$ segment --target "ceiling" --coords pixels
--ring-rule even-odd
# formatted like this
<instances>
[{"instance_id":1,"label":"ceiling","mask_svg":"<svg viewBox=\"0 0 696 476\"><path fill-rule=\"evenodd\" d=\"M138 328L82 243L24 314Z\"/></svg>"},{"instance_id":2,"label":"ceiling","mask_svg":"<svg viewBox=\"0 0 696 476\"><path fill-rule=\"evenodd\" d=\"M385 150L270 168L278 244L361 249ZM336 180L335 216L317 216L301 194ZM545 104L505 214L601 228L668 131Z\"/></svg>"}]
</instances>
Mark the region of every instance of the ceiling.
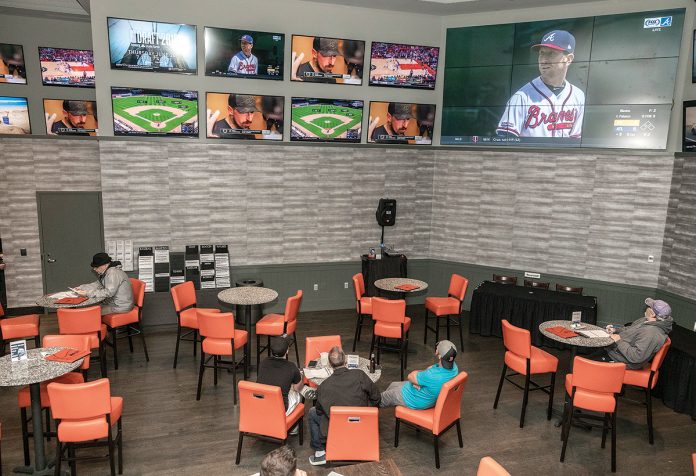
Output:
<instances>
[{"instance_id":1,"label":"ceiling","mask_svg":"<svg viewBox=\"0 0 696 476\"><path fill-rule=\"evenodd\" d=\"M49 12L66 14L81 15L85 16L88 15L89 4L89 0L0 0L0 7L8 7L17 9L32 10L44 12Z\"/></svg>"}]
</instances>

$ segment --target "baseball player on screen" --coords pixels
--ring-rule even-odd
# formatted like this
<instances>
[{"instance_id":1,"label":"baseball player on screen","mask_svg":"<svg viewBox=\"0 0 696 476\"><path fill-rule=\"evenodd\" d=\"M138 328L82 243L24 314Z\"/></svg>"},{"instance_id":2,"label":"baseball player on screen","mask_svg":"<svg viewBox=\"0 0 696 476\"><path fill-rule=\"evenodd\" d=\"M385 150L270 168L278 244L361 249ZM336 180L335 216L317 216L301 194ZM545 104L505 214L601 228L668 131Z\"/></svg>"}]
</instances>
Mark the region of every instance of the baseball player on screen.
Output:
<instances>
[{"instance_id":1,"label":"baseball player on screen","mask_svg":"<svg viewBox=\"0 0 696 476\"><path fill-rule=\"evenodd\" d=\"M258 58L252 54L252 50L254 43L254 41L251 35L245 34L240 39L241 50L233 56L228 67L228 72L230 72L242 75L254 75L258 74Z\"/></svg>"},{"instance_id":2,"label":"baseball player on screen","mask_svg":"<svg viewBox=\"0 0 696 476\"><path fill-rule=\"evenodd\" d=\"M501 136L545 138L580 138L584 113L585 95L583 91L566 80L567 71L574 58L575 38L571 33L563 30L554 30L543 35L541 42L531 47L539 51L538 62L540 75L520 88L508 101L505 110L496 130L497 134Z\"/></svg>"}]
</instances>

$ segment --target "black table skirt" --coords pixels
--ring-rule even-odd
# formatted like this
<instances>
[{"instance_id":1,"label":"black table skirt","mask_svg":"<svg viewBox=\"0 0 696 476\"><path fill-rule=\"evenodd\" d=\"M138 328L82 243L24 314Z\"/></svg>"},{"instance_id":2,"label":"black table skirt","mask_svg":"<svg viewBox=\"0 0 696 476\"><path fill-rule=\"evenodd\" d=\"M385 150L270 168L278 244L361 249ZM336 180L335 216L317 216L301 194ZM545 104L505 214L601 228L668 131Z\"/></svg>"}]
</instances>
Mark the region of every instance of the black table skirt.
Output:
<instances>
[{"instance_id":1,"label":"black table skirt","mask_svg":"<svg viewBox=\"0 0 696 476\"><path fill-rule=\"evenodd\" d=\"M366 255L362 255L362 272L366 288L365 296L376 296L380 295L379 290L374 286L374 282L380 279L387 278L407 278L407 257L401 254L393 255L388 255L384 254L382 259L368 259Z\"/></svg>"},{"instance_id":2,"label":"black table skirt","mask_svg":"<svg viewBox=\"0 0 696 476\"><path fill-rule=\"evenodd\" d=\"M666 406L678 412L688 414L696 421L696 333L680 326L675 326L670 335L672 344L663 362L654 392L655 397L661 398Z\"/></svg>"},{"instance_id":3,"label":"black table skirt","mask_svg":"<svg viewBox=\"0 0 696 476\"><path fill-rule=\"evenodd\" d=\"M530 330L533 345L539 346L543 345L559 348L566 348L564 344L544 338L539 329L539 323L551 320L570 320L574 311L582 311L581 321L596 325L597 315L596 297L584 296L541 289L487 282L482 283L473 293L470 310L469 332L486 336L502 337L502 319L507 319L511 324Z\"/></svg>"}]
</instances>

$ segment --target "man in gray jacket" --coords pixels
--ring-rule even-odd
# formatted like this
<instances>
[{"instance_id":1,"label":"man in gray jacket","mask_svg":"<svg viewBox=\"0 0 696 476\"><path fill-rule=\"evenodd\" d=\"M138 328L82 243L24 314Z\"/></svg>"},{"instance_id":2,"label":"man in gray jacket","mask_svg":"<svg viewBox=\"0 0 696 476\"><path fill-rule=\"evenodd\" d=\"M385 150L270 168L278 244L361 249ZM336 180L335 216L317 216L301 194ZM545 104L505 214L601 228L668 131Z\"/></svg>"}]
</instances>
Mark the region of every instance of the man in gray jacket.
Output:
<instances>
[{"instance_id":1,"label":"man in gray jacket","mask_svg":"<svg viewBox=\"0 0 696 476\"><path fill-rule=\"evenodd\" d=\"M94 255L92 261L91 266L98 277L97 281L90 283L81 285L74 289L79 295L91 298L102 298L101 311L102 315L106 315L114 313L124 313L129 311L133 308L134 302L133 290L129 279L127 275L121 268L121 263L117 261L112 261L110 257L107 253L101 252Z\"/></svg>"}]
</instances>

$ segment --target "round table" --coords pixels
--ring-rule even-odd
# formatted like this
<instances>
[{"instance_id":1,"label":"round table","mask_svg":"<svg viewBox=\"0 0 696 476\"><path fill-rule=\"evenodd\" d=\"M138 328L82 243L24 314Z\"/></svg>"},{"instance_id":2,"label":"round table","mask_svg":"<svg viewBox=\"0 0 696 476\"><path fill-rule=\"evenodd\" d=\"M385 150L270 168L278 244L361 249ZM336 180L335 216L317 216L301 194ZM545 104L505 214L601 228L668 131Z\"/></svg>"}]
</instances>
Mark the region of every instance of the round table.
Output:
<instances>
[{"instance_id":1,"label":"round table","mask_svg":"<svg viewBox=\"0 0 696 476\"><path fill-rule=\"evenodd\" d=\"M56 293L50 293L52 294L47 294L36 300L36 304L41 307L52 309L65 308L75 308L86 307L100 304L104 299L102 298L87 298L87 300L82 302L78 304L56 304L57 298L51 297L51 295Z\"/></svg>"},{"instance_id":2,"label":"round table","mask_svg":"<svg viewBox=\"0 0 696 476\"><path fill-rule=\"evenodd\" d=\"M17 362L12 362L10 354L0 358L0 387L21 386L30 385L30 391L35 456L35 467L17 467L14 472L22 472L32 474L48 475L54 473L53 469L47 470L43 436L43 429L41 413L40 383L63 375L79 367L83 361L83 357L71 363L58 362L47 360L43 356L52 354L62 349L62 347L34 348L27 351L27 359Z\"/></svg>"},{"instance_id":3,"label":"round table","mask_svg":"<svg viewBox=\"0 0 696 476\"><path fill-rule=\"evenodd\" d=\"M422 291L428 288L428 284L425 282L420 280L408 278L385 278L374 281L375 287L383 291L393 292L401 294L401 298L404 299L406 294L409 294ZM405 284L417 286L417 288L408 291L401 289L397 287Z\"/></svg>"},{"instance_id":4,"label":"round table","mask_svg":"<svg viewBox=\"0 0 696 476\"><path fill-rule=\"evenodd\" d=\"M251 343L253 330L251 323L251 306L265 304L273 301L277 299L278 295L277 291L263 287L235 287L226 289L218 293L218 298L221 302L232 305L240 305L245 307L245 327L248 334L247 342L245 347L246 363L247 371L244 375L248 375L248 371L251 367Z\"/></svg>"},{"instance_id":5,"label":"round table","mask_svg":"<svg viewBox=\"0 0 696 476\"><path fill-rule=\"evenodd\" d=\"M366 373L371 380L376 383L380 379L381 375L381 368L377 365L374 373L369 373L370 361L371 360L361 357L359 359L359 365L358 369L350 369L353 370L360 370ZM326 379L324 378L311 378L310 381L318 386ZM322 368L320 365L314 368Z\"/></svg>"}]
</instances>

